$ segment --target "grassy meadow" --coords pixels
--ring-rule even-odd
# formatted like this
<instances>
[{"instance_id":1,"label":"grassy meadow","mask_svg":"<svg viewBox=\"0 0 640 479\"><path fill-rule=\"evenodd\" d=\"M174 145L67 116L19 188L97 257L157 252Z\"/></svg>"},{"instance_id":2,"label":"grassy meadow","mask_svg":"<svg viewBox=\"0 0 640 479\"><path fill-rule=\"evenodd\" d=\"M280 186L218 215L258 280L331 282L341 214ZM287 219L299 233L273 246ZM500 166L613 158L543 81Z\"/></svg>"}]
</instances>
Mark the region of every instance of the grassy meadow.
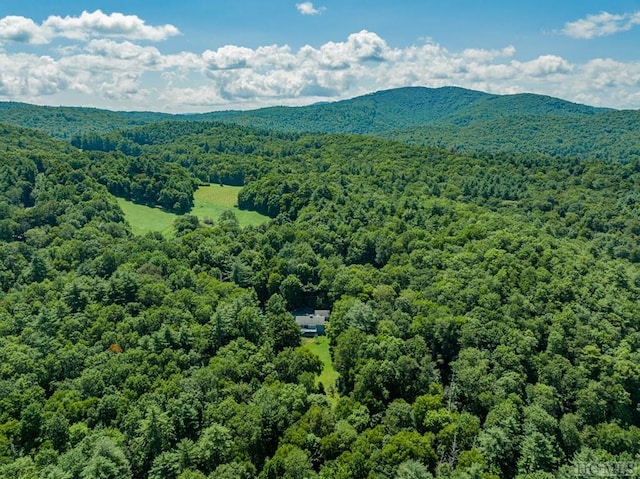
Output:
<instances>
[{"instance_id":1,"label":"grassy meadow","mask_svg":"<svg viewBox=\"0 0 640 479\"><path fill-rule=\"evenodd\" d=\"M224 210L232 210L236 216L241 227L260 224L266 222L269 218L256 212L237 209L237 197L241 187L214 185L200 186L194 195L194 206L189 214L198 216L201 222L208 220L216 221ZM134 234L139 235L154 231L160 232L169 237L172 233L172 225L178 215L160 209L137 204L118 197L118 202Z\"/></svg>"},{"instance_id":2,"label":"grassy meadow","mask_svg":"<svg viewBox=\"0 0 640 479\"><path fill-rule=\"evenodd\" d=\"M161 232L166 237L172 233L172 225L177 215L165 211L161 209L138 204L132 202L121 198L117 198L118 203L123 212L132 232L136 235L141 235L153 231Z\"/></svg>"},{"instance_id":3,"label":"grassy meadow","mask_svg":"<svg viewBox=\"0 0 640 479\"><path fill-rule=\"evenodd\" d=\"M320 357L323 364L323 369L320 375L316 380L316 384L321 383L324 385L325 390L329 396L334 396L336 389L336 381L339 375L333 366L329 350L329 340L327 336L318 336L314 338L303 338L303 346Z\"/></svg>"},{"instance_id":4,"label":"grassy meadow","mask_svg":"<svg viewBox=\"0 0 640 479\"><path fill-rule=\"evenodd\" d=\"M222 212L226 210L232 210L235 214L241 227L259 225L269 220L269 218L256 212L252 211L241 210L237 208L237 202L238 194L242 187L234 186L208 185L210 186L202 186L194 193L194 206L190 213L199 217L201 222L207 219L217 220Z\"/></svg>"}]
</instances>

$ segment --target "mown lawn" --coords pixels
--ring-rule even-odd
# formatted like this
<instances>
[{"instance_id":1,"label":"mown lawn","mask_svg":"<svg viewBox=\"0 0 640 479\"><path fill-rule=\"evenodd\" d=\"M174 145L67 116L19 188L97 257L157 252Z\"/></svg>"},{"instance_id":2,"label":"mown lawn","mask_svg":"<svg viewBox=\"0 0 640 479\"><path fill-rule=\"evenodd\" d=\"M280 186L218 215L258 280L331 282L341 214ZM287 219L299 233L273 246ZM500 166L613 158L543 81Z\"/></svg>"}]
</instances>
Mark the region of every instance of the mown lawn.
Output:
<instances>
[{"instance_id":1,"label":"mown lawn","mask_svg":"<svg viewBox=\"0 0 640 479\"><path fill-rule=\"evenodd\" d=\"M261 224L269 220L269 218L256 212L237 209L237 197L241 187L210 185L201 187L194 193L194 206L188 214L197 215L201 222L208 220L216 221L222 212L228 210L233 211L241 227ZM134 234L140 235L153 231L161 232L164 236L171 236L173 232L172 224L178 216L160 209L137 204L118 197L118 202Z\"/></svg>"},{"instance_id":2,"label":"mown lawn","mask_svg":"<svg viewBox=\"0 0 640 479\"><path fill-rule=\"evenodd\" d=\"M302 346L319 356L323 364L323 369L320 375L316 380L316 384L321 383L323 384L325 390L329 396L337 397L336 388L336 381L339 375L335 370L332 363L329 351L329 339L325 336L319 336L315 338L304 338Z\"/></svg>"}]
</instances>

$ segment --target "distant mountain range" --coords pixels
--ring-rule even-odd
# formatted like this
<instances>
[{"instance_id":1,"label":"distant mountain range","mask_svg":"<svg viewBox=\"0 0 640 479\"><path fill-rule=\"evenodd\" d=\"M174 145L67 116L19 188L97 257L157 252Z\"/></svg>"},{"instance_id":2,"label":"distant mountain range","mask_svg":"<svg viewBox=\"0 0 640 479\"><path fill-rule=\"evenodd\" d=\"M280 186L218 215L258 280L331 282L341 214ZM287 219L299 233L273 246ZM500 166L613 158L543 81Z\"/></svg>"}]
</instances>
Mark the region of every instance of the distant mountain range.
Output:
<instances>
[{"instance_id":1,"label":"distant mountain range","mask_svg":"<svg viewBox=\"0 0 640 479\"><path fill-rule=\"evenodd\" d=\"M93 108L79 107L60 107L40 106L16 102L0 102L0 123L42 130L57 138L67 139L76 135L94 132L101 133L117 129L124 129L156 122L180 119L175 115L150 112L118 112Z\"/></svg>"},{"instance_id":2,"label":"distant mountain range","mask_svg":"<svg viewBox=\"0 0 640 479\"><path fill-rule=\"evenodd\" d=\"M0 103L0 122L45 130L55 137L70 138L79 134L129 128L150 123L165 121L217 121L280 131L338 133L373 135L414 144L435 146L469 153L479 151L498 153L518 153L602 159L627 162L640 158L640 111L599 108L574 103L551 97L532 94L496 95L455 87L432 88L408 87L373 93L348 100L300 107L272 107L249 111L223 111L200 114L178 115L148 112L115 112L90 108L44 107L12 102Z\"/></svg>"},{"instance_id":3,"label":"distant mountain range","mask_svg":"<svg viewBox=\"0 0 640 479\"><path fill-rule=\"evenodd\" d=\"M607 110L572 103L555 98L532 94L510 95L496 95L455 87L430 88L418 87L408 87L382 91L338 102L301 107L274 107L242 112L234 111L209 113L200 116L208 119L226 121L281 130L309 131L337 133L374 134L418 126L435 125L452 125L463 126L475 121L489 121L509 115L562 115L573 114L590 116Z\"/></svg>"}]
</instances>

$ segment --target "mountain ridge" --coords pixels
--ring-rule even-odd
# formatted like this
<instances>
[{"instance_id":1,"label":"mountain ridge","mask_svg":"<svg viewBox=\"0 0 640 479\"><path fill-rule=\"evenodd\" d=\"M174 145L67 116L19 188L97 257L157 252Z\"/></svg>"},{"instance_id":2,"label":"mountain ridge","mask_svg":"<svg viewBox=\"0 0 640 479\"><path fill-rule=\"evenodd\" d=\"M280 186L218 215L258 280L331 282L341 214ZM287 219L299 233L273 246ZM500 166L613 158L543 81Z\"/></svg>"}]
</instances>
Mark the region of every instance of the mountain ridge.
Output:
<instances>
[{"instance_id":1,"label":"mountain ridge","mask_svg":"<svg viewBox=\"0 0 640 479\"><path fill-rule=\"evenodd\" d=\"M478 151L497 153L528 153L555 156L575 156L580 159L593 158L627 162L640 156L640 141L635 133L640 127L640 110L620 110L585 105L549 96L527 93L500 95L450 86L437 88L406 87L375 92L350 99L298 107L277 106L247 111L232 110L193 114L173 114L150 112L121 112L79 107L46 107L17 103L0 103L0 122L43 130L55 137L70 139L80 135L133 128L160 121L216 121L276 131L372 135L425 146L436 146L470 153Z\"/></svg>"},{"instance_id":2,"label":"mountain ridge","mask_svg":"<svg viewBox=\"0 0 640 479\"><path fill-rule=\"evenodd\" d=\"M529 103L536 101L546 107L543 111L531 111L528 104L526 113L550 113L554 110L572 113L592 114L596 112L613 111L634 111L591 106L572 102L551 96L527 93L500 95L453 86L432 88L418 87L403 87L376 91L352 98L330 102L322 102L301 106L274 106L248 110L224 110L201 113L189 113L175 114L152 111L135 111L102 109L94 107L37 105L24 102L8 101L0 102L0 118L3 122L21 126L34 127L28 124L18 125L20 118L7 118L6 112L27 111L31 113L39 111L44 117L46 113L61 115L74 122L73 113L97 113L115 118L126 118L130 123L137 121L143 123L180 119L195 120L203 119L224 121L229 119L261 117L270 112L303 112L321 109L333 110L347 106L379 106L397 105L399 100L404 100L406 105L414 109L421 107L433 107L426 118L424 112L418 116L419 120L408 120L409 123L422 123L459 115L464 106L471 105L476 108L491 103L498 104L500 109L505 107L501 104L507 104L519 99L529 99ZM334 132L342 132L345 127L336 127ZM523 109L522 103L516 107ZM548 105L555 105L552 110Z\"/></svg>"},{"instance_id":3,"label":"mountain ridge","mask_svg":"<svg viewBox=\"0 0 640 479\"><path fill-rule=\"evenodd\" d=\"M294 131L310 131L330 133L351 133L370 134L391 129L449 121L456 122L468 122L470 118L500 117L513 110L528 114L573 114L590 115L612 110L569 102L555 97L528 93L509 95L500 95L451 86L437 88L419 87L405 87L375 92L349 99L318 105L294 107L270 107L246 111L227 111L188 115L194 119L201 117L209 120L228 121L273 129L290 129ZM332 119L328 121L321 115L343 113L355 108L358 112L351 112L343 121ZM282 118L271 118L274 113ZM292 125L298 121L301 125Z\"/></svg>"}]
</instances>

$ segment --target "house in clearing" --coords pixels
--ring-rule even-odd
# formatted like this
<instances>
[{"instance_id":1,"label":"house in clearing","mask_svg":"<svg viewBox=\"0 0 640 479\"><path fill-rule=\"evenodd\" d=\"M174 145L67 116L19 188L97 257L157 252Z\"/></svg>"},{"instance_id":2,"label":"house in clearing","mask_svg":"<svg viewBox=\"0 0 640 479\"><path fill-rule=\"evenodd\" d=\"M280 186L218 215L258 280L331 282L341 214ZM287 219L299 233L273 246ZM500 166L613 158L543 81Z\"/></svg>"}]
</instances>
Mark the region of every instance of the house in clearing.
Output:
<instances>
[{"instance_id":1,"label":"house in clearing","mask_svg":"<svg viewBox=\"0 0 640 479\"><path fill-rule=\"evenodd\" d=\"M303 308L292 312L296 322L300 328L302 336L309 337L321 336L325 334L325 324L330 315L330 310L315 310L311 308Z\"/></svg>"}]
</instances>

